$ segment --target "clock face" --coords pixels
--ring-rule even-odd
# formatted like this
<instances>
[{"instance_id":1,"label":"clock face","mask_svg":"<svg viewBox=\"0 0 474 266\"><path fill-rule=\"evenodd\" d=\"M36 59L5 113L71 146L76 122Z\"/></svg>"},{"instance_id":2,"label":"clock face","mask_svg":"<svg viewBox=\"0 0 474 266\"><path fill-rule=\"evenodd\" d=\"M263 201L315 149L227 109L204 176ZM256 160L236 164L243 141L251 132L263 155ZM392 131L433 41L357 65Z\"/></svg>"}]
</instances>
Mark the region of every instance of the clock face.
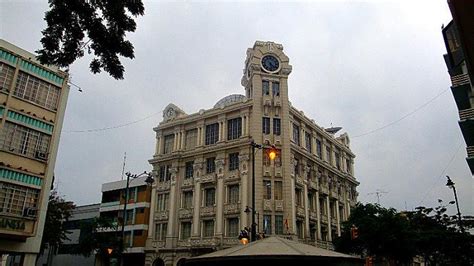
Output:
<instances>
[{"instance_id":1,"label":"clock face","mask_svg":"<svg viewBox=\"0 0 474 266\"><path fill-rule=\"evenodd\" d=\"M174 109L170 108L169 110L168 108L167 114L168 118L172 117L173 116L175 112L174 113Z\"/></svg>"},{"instance_id":2,"label":"clock face","mask_svg":"<svg viewBox=\"0 0 474 266\"><path fill-rule=\"evenodd\" d=\"M271 55L267 55L262 58L262 65L264 69L265 70L269 72L274 72L279 69L279 62L277 58Z\"/></svg>"}]
</instances>

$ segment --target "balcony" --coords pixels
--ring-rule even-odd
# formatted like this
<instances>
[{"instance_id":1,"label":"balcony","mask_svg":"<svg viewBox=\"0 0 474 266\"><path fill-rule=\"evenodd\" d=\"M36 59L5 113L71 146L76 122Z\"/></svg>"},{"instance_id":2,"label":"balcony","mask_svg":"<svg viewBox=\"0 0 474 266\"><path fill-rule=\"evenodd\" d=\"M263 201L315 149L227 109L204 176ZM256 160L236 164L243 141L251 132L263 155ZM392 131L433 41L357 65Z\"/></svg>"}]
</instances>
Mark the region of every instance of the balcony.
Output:
<instances>
[{"instance_id":1,"label":"balcony","mask_svg":"<svg viewBox=\"0 0 474 266\"><path fill-rule=\"evenodd\" d=\"M468 164L472 174L474 174L474 146L468 146L467 149L467 156L466 160Z\"/></svg>"},{"instance_id":2,"label":"balcony","mask_svg":"<svg viewBox=\"0 0 474 266\"><path fill-rule=\"evenodd\" d=\"M472 119L470 120L474 119L474 108L468 108L470 109L460 110L459 113L460 120L467 120Z\"/></svg>"},{"instance_id":3,"label":"balcony","mask_svg":"<svg viewBox=\"0 0 474 266\"><path fill-rule=\"evenodd\" d=\"M472 107L470 105L469 95L471 90L472 90L469 77L467 74L459 74L461 75L456 75L451 77L452 85L451 90L455 100L458 110L464 110Z\"/></svg>"},{"instance_id":4,"label":"balcony","mask_svg":"<svg viewBox=\"0 0 474 266\"><path fill-rule=\"evenodd\" d=\"M191 218L193 215L193 208L182 208L178 210L178 217L181 218L185 219L186 218Z\"/></svg>"},{"instance_id":5,"label":"balcony","mask_svg":"<svg viewBox=\"0 0 474 266\"><path fill-rule=\"evenodd\" d=\"M468 84L470 84L470 80L468 75L467 73L465 74L461 74L452 76L451 78L451 82L453 87L456 87Z\"/></svg>"}]
</instances>

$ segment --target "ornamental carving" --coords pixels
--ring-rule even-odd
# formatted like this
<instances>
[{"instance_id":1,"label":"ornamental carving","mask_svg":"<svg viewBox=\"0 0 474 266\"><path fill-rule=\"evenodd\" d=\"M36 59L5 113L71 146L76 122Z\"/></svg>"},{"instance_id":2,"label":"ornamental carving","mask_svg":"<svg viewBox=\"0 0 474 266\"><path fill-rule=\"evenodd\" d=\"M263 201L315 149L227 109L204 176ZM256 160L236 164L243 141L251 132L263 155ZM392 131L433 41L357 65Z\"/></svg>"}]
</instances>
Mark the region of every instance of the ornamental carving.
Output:
<instances>
[{"instance_id":1,"label":"ornamental carving","mask_svg":"<svg viewBox=\"0 0 474 266\"><path fill-rule=\"evenodd\" d=\"M317 213L313 211L310 211L309 214L309 219L315 221L317 221Z\"/></svg>"},{"instance_id":2,"label":"ornamental carving","mask_svg":"<svg viewBox=\"0 0 474 266\"><path fill-rule=\"evenodd\" d=\"M283 211L284 207L283 207L284 205L283 200L275 200L275 211Z\"/></svg>"},{"instance_id":3,"label":"ornamental carving","mask_svg":"<svg viewBox=\"0 0 474 266\"><path fill-rule=\"evenodd\" d=\"M193 215L193 210L192 208L189 208L185 209L179 209L178 214L179 218L191 218Z\"/></svg>"},{"instance_id":4,"label":"ornamental carving","mask_svg":"<svg viewBox=\"0 0 474 266\"><path fill-rule=\"evenodd\" d=\"M162 191L169 190L170 188L170 183L172 182L168 181L163 181L165 182L158 182L156 186L156 190L158 191Z\"/></svg>"},{"instance_id":5,"label":"ornamental carving","mask_svg":"<svg viewBox=\"0 0 474 266\"><path fill-rule=\"evenodd\" d=\"M229 172L227 176L224 178L229 181L238 179L240 178L240 174L238 170L234 170L234 171Z\"/></svg>"},{"instance_id":6,"label":"ornamental carving","mask_svg":"<svg viewBox=\"0 0 474 266\"><path fill-rule=\"evenodd\" d=\"M304 185L304 183L303 179L299 176L297 176L295 180L296 180L296 184L298 184L302 186Z\"/></svg>"},{"instance_id":7,"label":"ornamental carving","mask_svg":"<svg viewBox=\"0 0 474 266\"><path fill-rule=\"evenodd\" d=\"M241 212L240 208L240 204L238 203L235 203L231 204L225 204L224 207L224 214L234 214L239 213Z\"/></svg>"},{"instance_id":8,"label":"ornamental carving","mask_svg":"<svg viewBox=\"0 0 474 266\"><path fill-rule=\"evenodd\" d=\"M235 246L240 244L238 239L237 236L236 237L226 238L223 239L223 243L221 243L225 246Z\"/></svg>"},{"instance_id":9,"label":"ornamental carving","mask_svg":"<svg viewBox=\"0 0 474 266\"><path fill-rule=\"evenodd\" d=\"M270 200L264 199L263 203L264 203L263 207L265 211L272 211L272 201Z\"/></svg>"},{"instance_id":10,"label":"ornamental carving","mask_svg":"<svg viewBox=\"0 0 474 266\"><path fill-rule=\"evenodd\" d=\"M218 245L218 241L216 239L212 238L194 239L191 238L191 243L193 247L201 246L209 247L213 247Z\"/></svg>"},{"instance_id":11,"label":"ornamental carving","mask_svg":"<svg viewBox=\"0 0 474 266\"><path fill-rule=\"evenodd\" d=\"M304 217L305 215L305 209L302 207L298 207L300 206L296 207L296 215L300 217Z\"/></svg>"},{"instance_id":12,"label":"ornamental carving","mask_svg":"<svg viewBox=\"0 0 474 266\"><path fill-rule=\"evenodd\" d=\"M194 182L194 178L187 178L183 180L182 186L185 187L193 186Z\"/></svg>"},{"instance_id":13,"label":"ornamental carving","mask_svg":"<svg viewBox=\"0 0 474 266\"><path fill-rule=\"evenodd\" d=\"M220 168L224 167L225 163L225 159L223 158L221 159L217 159L215 160L215 164L216 168Z\"/></svg>"},{"instance_id":14,"label":"ornamental carving","mask_svg":"<svg viewBox=\"0 0 474 266\"><path fill-rule=\"evenodd\" d=\"M201 177L200 180L201 183L216 182L216 174L214 173L210 173L212 174L208 174Z\"/></svg>"},{"instance_id":15,"label":"ornamental carving","mask_svg":"<svg viewBox=\"0 0 474 266\"><path fill-rule=\"evenodd\" d=\"M201 216L214 216L215 214L215 206L204 206L206 207L201 207L200 212Z\"/></svg>"},{"instance_id":16,"label":"ornamental carving","mask_svg":"<svg viewBox=\"0 0 474 266\"><path fill-rule=\"evenodd\" d=\"M169 211L167 210L165 211L159 211L155 213L155 220L159 220L160 221L164 220L168 220L169 215Z\"/></svg>"}]
</instances>

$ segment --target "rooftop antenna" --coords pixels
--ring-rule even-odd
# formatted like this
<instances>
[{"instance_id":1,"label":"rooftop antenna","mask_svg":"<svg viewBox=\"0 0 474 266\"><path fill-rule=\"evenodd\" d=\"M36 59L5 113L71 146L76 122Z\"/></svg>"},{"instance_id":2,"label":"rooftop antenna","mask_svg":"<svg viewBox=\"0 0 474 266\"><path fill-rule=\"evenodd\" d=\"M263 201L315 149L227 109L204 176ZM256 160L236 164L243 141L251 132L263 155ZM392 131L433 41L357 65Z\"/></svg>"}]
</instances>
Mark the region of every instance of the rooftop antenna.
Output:
<instances>
[{"instance_id":1,"label":"rooftop antenna","mask_svg":"<svg viewBox=\"0 0 474 266\"><path fill-rule=\"evenodd\" d=\"M388 193L388 192L377 189L376 191L372 193L368 193L367 195L371 195L375 194L377 198L377 204L380 204L380 197L384 194Z\"/></svg>"},{"instance_id":2,"label":"rooftop antenna","mask_svg":"<svg viewBox=\"0 0 474 266\"><path fill-rule=\"evenodd\" d=\"M124 176L124 171L126 163L126 151L124 154L123 165L121 177L121 180L123 180Z\"/></svg>"}]
</instances>

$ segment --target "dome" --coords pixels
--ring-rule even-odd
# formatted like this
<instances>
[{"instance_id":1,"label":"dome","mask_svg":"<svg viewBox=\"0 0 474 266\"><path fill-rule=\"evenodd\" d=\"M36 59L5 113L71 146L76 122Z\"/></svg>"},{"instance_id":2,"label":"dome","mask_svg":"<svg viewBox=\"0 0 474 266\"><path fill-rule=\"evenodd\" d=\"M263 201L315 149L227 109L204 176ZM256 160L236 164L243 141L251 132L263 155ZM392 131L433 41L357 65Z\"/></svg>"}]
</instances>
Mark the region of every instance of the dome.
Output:
<instances>
[{"instance_id":1,"label":"dome","mask_svg":"<svg viewBox=\"0 0 474 266\"><path fill-rule=\"evenodd\" d=\"M233 94L225 97L218 101L214 106L214 108L223 108L232 104L240 102L244 102L247 99L246 96L238 94Z\"/></svg>"}]
</instances>

